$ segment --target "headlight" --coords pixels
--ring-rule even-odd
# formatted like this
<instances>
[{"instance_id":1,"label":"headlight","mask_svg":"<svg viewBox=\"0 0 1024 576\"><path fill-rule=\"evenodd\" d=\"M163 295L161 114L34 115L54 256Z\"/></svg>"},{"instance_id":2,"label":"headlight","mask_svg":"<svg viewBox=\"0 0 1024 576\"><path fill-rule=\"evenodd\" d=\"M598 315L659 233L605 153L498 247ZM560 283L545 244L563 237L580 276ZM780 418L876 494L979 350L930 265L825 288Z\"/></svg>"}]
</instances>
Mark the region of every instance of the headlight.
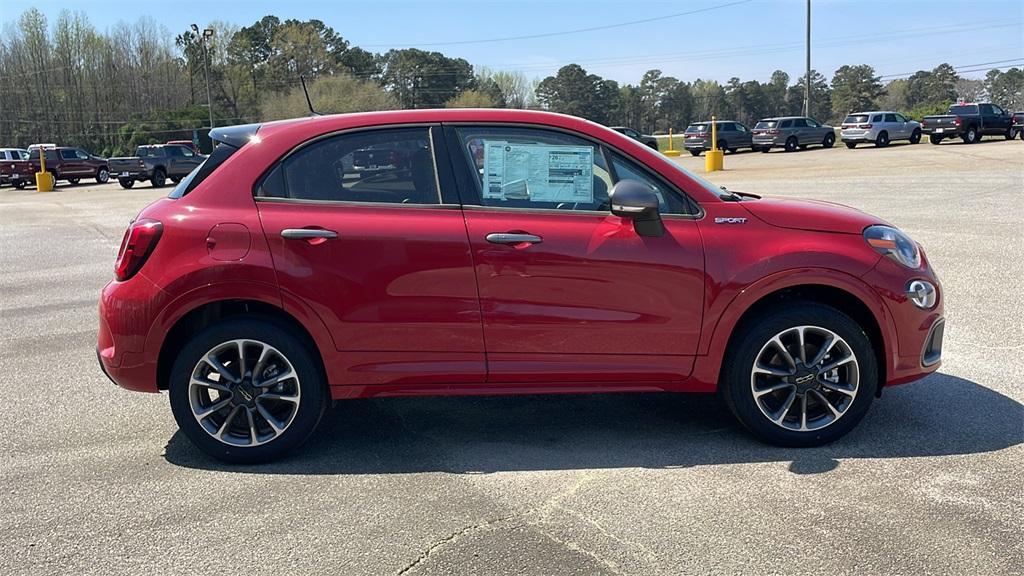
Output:
<instances>
[{"instance_id":1,"label":"headlight","mask_svg":"<svg viewBox=\"0 0 1024 576\"><path fill-rule=\"evenodd\" d=\"M917 245L911 238L901 231L890 226L875 225L865 229L863 235L867 243L878 252L891 257L906 267L913 269L919 268L921 264L921 256Z\"/></svg>"}]
</instances>

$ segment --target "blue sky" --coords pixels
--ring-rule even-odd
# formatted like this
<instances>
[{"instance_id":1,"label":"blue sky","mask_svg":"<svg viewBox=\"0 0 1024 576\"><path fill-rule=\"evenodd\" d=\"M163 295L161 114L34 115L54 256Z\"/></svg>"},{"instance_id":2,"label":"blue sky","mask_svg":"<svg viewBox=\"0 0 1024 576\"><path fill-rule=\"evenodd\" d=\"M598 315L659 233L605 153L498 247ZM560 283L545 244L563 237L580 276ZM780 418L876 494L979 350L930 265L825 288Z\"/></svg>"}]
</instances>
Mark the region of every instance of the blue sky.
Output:
<instances>
[{"instance_id":1,"label":"blue sky","mask_svg":"<svg viewBox=\"0 0 1024 576\"><path fill-rule=\"evenodd\" d=\"M101 30L120 20L131 21L148 15L176 34L195 22L201 25L217 19L245 26L270 13L284 19L320 18L351 42L377 52L406 46L435 50L495 69L519 70L540 78L573 61L595 73L622 82L637 82L645 70L656 68L686 81L701 78L725 81L734 76L765 81L776 68L787 71L794 80L804 69L805 0L705 0L662 2L599 0L543 2L534 0L418 2L382 0L345 1L179 0L163 3L110 0L69 1L39 0L23 4L1 0L0 18L5 24L16 20L24 8L34 4L52 20L63 8L82 12ZM880 75L893 77L946 62L965 69L964 76L981 78L988 67L1024 63L1024 1L946 0L812 0L812 66L829 76L840 65L870 63ZM514 40L476 42L490 39L548 34L650 19L643 23L592 31ZM668 15L705 10L673 18Z\"/></svg>"}]
</instances>

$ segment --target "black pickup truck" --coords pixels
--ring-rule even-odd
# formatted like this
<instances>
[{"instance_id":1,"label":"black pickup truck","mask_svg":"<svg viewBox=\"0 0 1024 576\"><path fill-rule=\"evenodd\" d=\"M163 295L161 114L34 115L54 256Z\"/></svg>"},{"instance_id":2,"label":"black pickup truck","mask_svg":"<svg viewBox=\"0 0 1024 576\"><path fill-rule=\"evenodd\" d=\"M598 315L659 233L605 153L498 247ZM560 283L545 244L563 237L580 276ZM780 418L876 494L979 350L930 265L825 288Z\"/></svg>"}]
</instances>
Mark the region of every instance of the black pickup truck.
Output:
<instances>
[{"instance_id":1,"label":"black pickup truck","mask_svg":"<svg viewBox=\"0 0 1024 576\"><path fill-rule=\"evenodd\" d=\"M177 183L205 160L205 156L197 155L189 146L166 144L142 145L136 149L135 156L110 158L109 163L110 174L115 177L123 188L132 188L136 181L150 181L153 187L163 187L168 178Z\"/></svg>"},{"instance_id":2,"label":"black pickup truck","mask_svg":"<svg viewBox=\"0 0 1024 576\"><path fill-rule=\"evenodd\" d=\"M1012 116L1013 120L1013 124L1012 128L1013 132L1013 136L1019 136L1021 140L1024 140L1024 110L1019 112L1014 112Z\"/></svg>"},{"instance_id":3,"label":"black pickup truck","mask_svg":"<svg viewBox=\"0 0 1024 576\"><path fill-rule=\"evenodd\" d=\"M1012 128L1012 115L993 103L976 103L970 104L963 103L950 106L947 115L927 116L922 119L921 126L922 132L927 135L932 144L940 144L944 139L960 137L967 144L979 142L984 135L1002 135L1007 139L1012 139L1014 135Z\"/></svg>"}]
</instances>

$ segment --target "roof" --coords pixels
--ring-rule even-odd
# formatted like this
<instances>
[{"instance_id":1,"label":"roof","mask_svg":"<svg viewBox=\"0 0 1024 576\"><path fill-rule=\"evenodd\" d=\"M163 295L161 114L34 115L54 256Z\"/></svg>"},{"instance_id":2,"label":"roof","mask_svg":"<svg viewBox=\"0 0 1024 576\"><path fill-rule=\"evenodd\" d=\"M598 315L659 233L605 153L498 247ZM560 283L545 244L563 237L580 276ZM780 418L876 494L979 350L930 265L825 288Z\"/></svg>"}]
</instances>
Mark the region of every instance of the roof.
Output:
<instances>
[{"instance_id":1,"label":"roof","mask_svg":"<svg viewBox=\"0 0 1024 576\"><path fill-rule=\"evenodd\" d=\"M782 116L763 118L758 121L776 121L796 119L805 119L810 117L800 115L798 116Z\"/></svg>"}]
</instances>

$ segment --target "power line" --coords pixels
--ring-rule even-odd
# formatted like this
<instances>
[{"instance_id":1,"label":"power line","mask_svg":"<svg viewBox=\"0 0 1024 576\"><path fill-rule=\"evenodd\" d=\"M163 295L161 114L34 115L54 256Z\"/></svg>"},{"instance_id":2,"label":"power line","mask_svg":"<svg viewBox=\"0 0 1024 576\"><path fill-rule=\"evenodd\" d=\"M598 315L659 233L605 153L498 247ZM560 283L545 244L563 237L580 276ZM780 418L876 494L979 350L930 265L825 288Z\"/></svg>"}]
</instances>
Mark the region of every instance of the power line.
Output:
<instances>
[{"instance_id":1,"label":"power line","mask_svg":"<svg viewBox=\"0 0 1024 576\"><path fill-rule=\"evenodd\" d=\"M753 0L740 0L734 2L693 10L661 16L618 23L553 32L483 39L454 41L447 41L420 43L416 43L415 46L450 46L501 42L534 39L584 33L623 27L681 17L720 9L748 3ZM392 47L396 44L364 44L363 47L376 48Z\"/></svg>"}]
</instances>

